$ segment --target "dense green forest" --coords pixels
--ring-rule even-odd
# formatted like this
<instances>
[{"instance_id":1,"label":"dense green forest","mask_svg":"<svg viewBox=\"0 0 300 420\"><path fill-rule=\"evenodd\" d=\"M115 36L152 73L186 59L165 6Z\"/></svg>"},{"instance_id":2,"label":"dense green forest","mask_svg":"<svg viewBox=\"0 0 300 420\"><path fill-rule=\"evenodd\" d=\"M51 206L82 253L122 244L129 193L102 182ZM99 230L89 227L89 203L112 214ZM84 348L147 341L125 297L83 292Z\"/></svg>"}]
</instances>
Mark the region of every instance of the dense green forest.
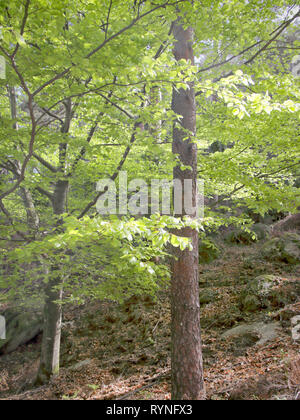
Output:
<instances>
[{"instance_id":1,"label":"dense green forest","mask_svg":"<svg viewBox=\"0 0 300 420\"><path fill-rule=\"evenodd\" d=\"M298 2L249 0L0 0L0 399L168 400L243 399L300 399L300 148L299 135L300 87L300 7Z\"/></svg>"}]
</instances>

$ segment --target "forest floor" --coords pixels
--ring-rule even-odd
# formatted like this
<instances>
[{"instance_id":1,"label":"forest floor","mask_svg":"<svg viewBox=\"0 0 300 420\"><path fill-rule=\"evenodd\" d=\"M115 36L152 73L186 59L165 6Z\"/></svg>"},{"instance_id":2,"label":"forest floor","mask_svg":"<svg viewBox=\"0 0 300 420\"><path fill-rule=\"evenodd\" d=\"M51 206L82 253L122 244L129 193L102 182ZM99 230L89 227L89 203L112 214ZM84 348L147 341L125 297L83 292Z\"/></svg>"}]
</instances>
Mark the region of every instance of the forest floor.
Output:
<instances>
[{"instance_id":1,"label":"forest floor","mask_svg":"<svg viewBox=\"0 0 300 420\"><path fill-rule=\"evenodd\" d=\"M10 354L0 357L0 399L70 400L74 399L95 400L104 399L145 400L149 399L160 400L170 399L170 310L166 291L157 298L135 296L120 305L110 302L96 302L79 307L66 307L64 312L60 375L45 386L33 389L28 387L38 368L41 337ZM226 400L231 399L294 399L300 390L300 347L292 341L289 322L283 323L276 337L260 346L252 342L242 343L237 340L221 338L224 331L241 324L257 322L270 322L276 320L276 310L262 309L252 312L242 312L239 302L241 292L248 280L262 274L275 274L285 281L300 282L300 266L267 262L260 258L260 242L249 246L241 245L226 246L222 257L210 264L200 265L200 289L215 297L201 307L204 372L208 399ZM292 305L300 315L300 295Z\"/></svg>"}]
</instances>

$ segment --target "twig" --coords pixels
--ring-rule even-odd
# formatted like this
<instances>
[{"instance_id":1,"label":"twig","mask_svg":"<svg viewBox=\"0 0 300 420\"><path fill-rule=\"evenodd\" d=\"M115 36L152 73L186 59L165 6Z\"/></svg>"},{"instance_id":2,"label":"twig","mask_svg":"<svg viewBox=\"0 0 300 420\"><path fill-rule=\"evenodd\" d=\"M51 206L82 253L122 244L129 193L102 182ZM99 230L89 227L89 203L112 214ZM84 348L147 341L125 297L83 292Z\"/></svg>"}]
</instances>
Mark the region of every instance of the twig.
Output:
<instances>
[{"instance_id":1,"label":"twig","mask_svg":"<svg viewBox=\"0 0 300 420\"><path fill-rule=\"evenodd\" d=\"M145 381L150 381L150 383L137 388L135 390L125 394L120 397L115 399L116 400L124 400L133 395L143 390L151 387L158 383L162 378L166 377L170 374L171 370L170 368L166 371L154 377L147 380Z\"/></svg>"}]
</instances>

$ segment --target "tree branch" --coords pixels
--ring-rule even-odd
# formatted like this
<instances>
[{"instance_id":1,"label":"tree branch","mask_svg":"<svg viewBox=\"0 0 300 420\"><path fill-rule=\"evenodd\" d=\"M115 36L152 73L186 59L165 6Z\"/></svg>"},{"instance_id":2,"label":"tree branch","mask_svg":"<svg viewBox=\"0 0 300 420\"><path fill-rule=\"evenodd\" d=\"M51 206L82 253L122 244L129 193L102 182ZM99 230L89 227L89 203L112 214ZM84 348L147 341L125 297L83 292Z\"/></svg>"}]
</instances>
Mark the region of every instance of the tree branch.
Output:
<instances>
[{"instance_id":1,"label":"tree branch","mask_svg":"<svg viewBox=\"0 0 300 420\"><path fill-rule=\"evenodd\" d=\"M298 11L292 18L285 22L284 22L278 27L269 35L276 34L272 38L249 59L240 65L247 65L254 61L257 57L259 55L268 48L269 45L276 40L283 31L296 19L300 16L300 11ZM261 40L250 46L245 49L236 55L220 63L215 64L207 67L203 69L199 70L199 73L207 71L221 66L244 54L251 49L261 44L264 40ZM218 78L214 79L214 83L224 78L226 78L232 75L233 70L225 75ZM198 96L202 93L201 91L196 93L196 96Z\"/></svg>"},{"instance_id":2,"label":"tree branch","mask_svg":"<svg viewBox=\"0 0 300 420\"><path fill-rule=\"evenodd\" d=\"M80 160L82 159L86 152L86 148L84 145L80 151L73 164L67 176L70 177L76 168ZM100 112L95 123L91 128L88 134L86 142L89 144L97 128L98 124L98 118L104 113Z\"/></svg>"},{"instance_id":3,"label":"tree branch","mask_svg":"<svg viewBox=\"0 0 300 420\"><path fill-rule=\"evenodd\" d=\"M24 12L24 16L22 22L20 32L21 37L24 33L25 28L28 16L29 9L30 3L31 0L26 0L26 2ZM16 55L20 46L20 45L18 42L14 50L11 57L14 58Z\"/></svg>"},{"instance_id":4,"label":"tree branch","mask_svg":"<svg viewBox=\"0 0 300 420\"><path fill-rule=\"evenodd\" d=\"M136 136L137 128L140 127L140 123L135 123L134 128L134 130L130 140L129 144L126 148L120 161L114 173L110 178L113 182L116 179L125 162L128 155L134 142L135 142ZM94 198L85 208L78 217L78 220L82 218L97 202L100 197L106 192L104 191L100 191Z\"/></svg>"},{"instance_id":5,"label":"tree branch","mask_svg":"<svg viewBox=\"0 0 300 420\"><path fill-rule=\"evenodd\" d=\"M107 15L105 29L105 41L107 38L109 24L109 20L112 7L112 1L114 0L110 0L110 2Z\"/></svg>"},{"instance_id":6,"label":"tree branch","mask_svg":"<svg viewBox=\"0 0 300 420\"><path fill-rule=\"evenodd\" d=\"M27 241L29 240L24 233L20 231L15 229L14 226L14 222L9 212L5 207L1 199L0 200L0 208L3 213L6 217L9 223L14 229L17 234L18 234ZM9 240L8 238L7 240Z\"/></svg>"},{"instance_id":7,"label":"tree branch","mask_svg":"<svg viewBox=\"0 0 300 420\"><path fill-rule=\"evenodd\" d=\"M38 191L43 195L45 195L51 202L52 203L54 196L53 194L47 191L41 187L39 186L37 186L36 189Z\"/></svg>"},{"instance_id":8,"label":"tree branch","mask_svg":"<svg viewBox=\"0 0 300 420\"><path fill-rule=\"evenodd\" d=\"M40 156L35 153L33 153L32 156L36 158L42 165L51 171L51 172L56 173L58 172L58 168L55 167L48 162Z\"/></svg>"},{"instance_id":9,"label":"tree branch","mask_svg":"<svg viewBox=\"0 0 300 420\"><path fill-rule=\"evenodd\" d=\"M100 96L113 106L119 110L127 116L128 118L133 119L134 119L134 116L132 115L124 109L114 102L104 95L99 92L95 92L96 94Z\"/></svg>"},{"instance_id":10,"label":"tree branch","mask_svg":"<svg viewBox=\"0 0 300 420\"><path fill-rule=\"evenodd\" d=\"M1 200L9 195L15 191L20 185L23 181L25 177L25 173L27 166L27 165L31 158L34 152L33 148L34 146L35 137L36 123L34 115L33 108L32 96L30 94L28 105L29 103L29 108L32 124L30 140L28 150L28 152L24 160L20 170L20 174L18 179L12 187L6 191L1 194L0 195L0 200Z\"/></svg>"},{"instance_id":11,"label":"tree branch","mask_svg":"<svg viewBox=\"0 0 300 420\"><path fill-rule=\"evenodd\" d=\"M280 30L274 31L277 32L274 36L255 54L248 60L243 64L246 65L247 65L254 61L256 57L264 51L272 42L276 40L281 33L296 19L300 16L300 11L297 12L297 13L282 26Z\"/></svg>"},{"instance_id":12,"label":"tree branch","mask_svg":"<svg viewBox=\"0 0 300 420\"><path fill-rule=\"evenodd\" d=\"M180 3L187 1L188 0L179 0L171 3L167 1L162 4L158 5L152 9L146 12L134 19L127 25L117 32L104 40L100 45L88 53L84 58L87 59L95 55L99 51L108 43L115 39L125 32L132 28L135 24L148 15L158 10L159 9L164 8L168 6L175 6ZM52 78L43 84L33 92L32 96L35 96L48 86L60 79L70 72L70 70L75 66L74 64L61 72L57 74Z\"/></svg>"}]
</instances>

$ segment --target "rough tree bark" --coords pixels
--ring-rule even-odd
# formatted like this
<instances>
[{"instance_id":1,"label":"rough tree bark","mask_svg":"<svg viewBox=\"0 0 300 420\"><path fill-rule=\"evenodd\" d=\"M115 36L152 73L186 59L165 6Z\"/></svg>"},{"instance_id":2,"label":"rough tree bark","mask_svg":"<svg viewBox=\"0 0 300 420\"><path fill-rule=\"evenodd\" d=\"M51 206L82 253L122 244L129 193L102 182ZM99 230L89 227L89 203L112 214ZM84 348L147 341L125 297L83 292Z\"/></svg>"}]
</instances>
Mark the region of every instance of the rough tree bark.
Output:
<instances>
[{"instance_id":1,"label":"rough tree bark","mask_svg":"<svg viewBox=\"0 0 300 420\"><path fill-rule=\"evenodd\" d=\"M198 272L198 233L190 228L186 228L176 232L179 236L190 237L192 241L193 250L182 251L178 248L173 248L174 258L172 264L171 300L172 320L171 325L172 333L172 352L171 356L172 370L172 399L181 400L200 400L205 399L205 390L203 378L202 351L200 329L200 316ZM195 93L191 84L189 89L173 90L172 108L175 113L181 116L181 126L175 125L173 129L173 153L179 155L181 164L190 166L191 170L182 171L179 167L174 167L173 179L179 179L184 186L184 179L192 179L192 196L193 206L196 207L197 197L197 145L192 141L196 131ZM194 58L192 45L193 35L193 28L183 29L179 18L172 28L175 40L174 55L176 60L185 59L194 64ZM186 130L191 133L188 139ZM195 213L188 216L196 217Z\"/></svg>"}]
</instances>

